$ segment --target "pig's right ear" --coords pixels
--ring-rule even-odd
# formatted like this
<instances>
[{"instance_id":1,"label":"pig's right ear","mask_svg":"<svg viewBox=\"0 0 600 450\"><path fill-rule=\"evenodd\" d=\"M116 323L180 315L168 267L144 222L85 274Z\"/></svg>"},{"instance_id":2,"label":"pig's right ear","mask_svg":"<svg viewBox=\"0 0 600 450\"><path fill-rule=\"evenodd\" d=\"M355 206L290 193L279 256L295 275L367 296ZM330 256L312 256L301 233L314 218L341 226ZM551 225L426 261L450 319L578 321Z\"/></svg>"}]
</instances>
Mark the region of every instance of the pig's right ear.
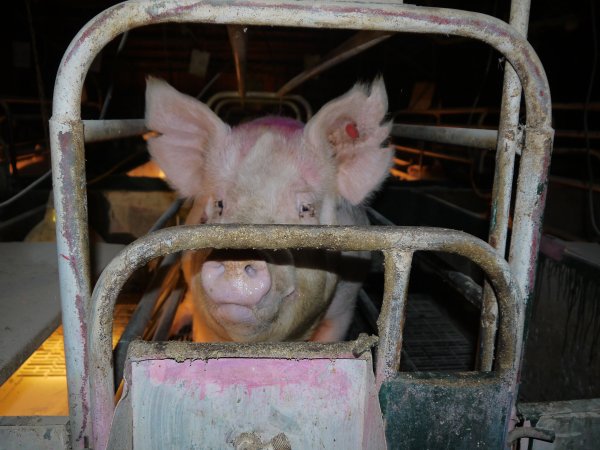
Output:
<instances>
[{"instance_id":1,"label":"pig's right ear","mask_svg":"<svg viewBox=\"0 0 600 450\"><path fill-rule=\"evenodd\" d=\"M162 134L148 141L148 148L152 157L163 171L172 185L185 197L197 195L202 189L201 180L207 152L212 148L220 151L226 147L225 143L230 129L206 105L190 96L180 93L163 80L147 77L145 122L148 129Z\"/></svg>"}]
</instances>

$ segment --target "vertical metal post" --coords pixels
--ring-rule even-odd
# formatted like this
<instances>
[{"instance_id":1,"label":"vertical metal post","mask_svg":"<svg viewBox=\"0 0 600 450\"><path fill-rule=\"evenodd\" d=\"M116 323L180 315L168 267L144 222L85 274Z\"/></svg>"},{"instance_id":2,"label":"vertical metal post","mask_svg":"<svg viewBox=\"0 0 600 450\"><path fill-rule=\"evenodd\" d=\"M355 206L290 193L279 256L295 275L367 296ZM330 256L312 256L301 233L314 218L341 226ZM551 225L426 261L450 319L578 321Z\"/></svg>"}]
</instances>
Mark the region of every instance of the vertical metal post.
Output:
<instances>
[{"instance_id":1,"label":"vertical metal post","mask_svg":"<svg viewBox=\"0 0 600 450\"><path fill-rule=\"evenodd\" d=\"M84 150L83 145L83 125L81 121L69 121L53 116L50 121L50 136L52 155L52 167L54 202L56 213L56 235L63 329L69 400L71 439L72 449L87 449L91 434L90 400L88 378L88 314L90 310L90 273Z\"/></svg>"},{"instance_id":2,"label":"vertical metal post","mask_svg":"<svg viewBox=\"0 0 600 450\"><path fill-rule=\"evenodd\" d=\"M507 62L505 66L505 71L496 156L496 167L492 195L493 202L491 212L489 242L501 255L505 255L512 192L515 156L519 149L519 135L518 130L522 88L518 76L512 66ZM480 329L479 364L480 370L491 371L493 363L493 354L482 349L487 348L492 348L497 329L498 306L493 291L487 281L484 286ZM530 7L530 0L512 0L511 5L510 24L526 38L527 33Z\"/></svg>"},{"instance_id":3,"label":"vertical metal post","mask_svg":"<svg viewBox=\"0 0 600 450\"><path fill-rule=\"evenodd\" d=\"M246 90L247 57L247 43L248 39L245 27L238 25L228 25L227 29L231 46L232 48L235 65L236 74L238 86L238 91L242 105L244 105Z\"/></svg>"},{"instance_id":4,"label":"vertical metal post","mask_svg":"<svg viewBox=\"0 0 600 450\"><path fill-rule=\"evenodd\" d=\"M406 313L406 302L413 252L386 251L384 254L386 267L384 285L384 298L378 322L378 334L380 338L378 346L376 369L376 383L379 388L384 381L395 375L399 368L402 345L403 330Z\"/></svg>"}]
</instances>

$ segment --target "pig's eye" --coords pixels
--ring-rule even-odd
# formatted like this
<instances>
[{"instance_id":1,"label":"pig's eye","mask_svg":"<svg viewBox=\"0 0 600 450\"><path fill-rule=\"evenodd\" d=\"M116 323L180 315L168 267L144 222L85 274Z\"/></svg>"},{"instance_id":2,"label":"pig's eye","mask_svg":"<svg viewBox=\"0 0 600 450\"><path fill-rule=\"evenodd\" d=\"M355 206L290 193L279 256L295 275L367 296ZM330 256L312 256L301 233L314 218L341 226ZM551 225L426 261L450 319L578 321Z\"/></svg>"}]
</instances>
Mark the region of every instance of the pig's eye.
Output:
<instances>
[{"instance_id":1,"label":"pig's eye","mask_svg":"<svg viewBox=\"0 0 600 450\"><path fill-rule=\"evenodd\" d=\"M301 203L299 206L299 216L300 218L311 217L315 217L315 209L313 204L311 203Z\"/></svg>"},{"instance_id":2,"label":"pig's eye","mask_svg":"<svg viewBox=\"0 0 600 450\"><path fill-rule=\"evenodd\" d=\"M223 209L224 205L222 200L218 200L214 202L214 207L218 215L221 216L223 212Z\"/></svg>"}]
</instances>

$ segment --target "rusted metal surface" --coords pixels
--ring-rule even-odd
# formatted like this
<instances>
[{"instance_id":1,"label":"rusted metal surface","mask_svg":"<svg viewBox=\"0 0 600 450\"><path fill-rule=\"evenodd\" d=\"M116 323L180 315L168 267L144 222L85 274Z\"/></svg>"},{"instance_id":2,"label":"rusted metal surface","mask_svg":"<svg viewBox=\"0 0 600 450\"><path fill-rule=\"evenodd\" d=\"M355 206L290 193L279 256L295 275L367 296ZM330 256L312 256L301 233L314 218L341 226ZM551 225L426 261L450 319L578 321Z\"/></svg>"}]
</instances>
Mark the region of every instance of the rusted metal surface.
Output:
<instances>
[{"instance_id":1,"label":"rusted metal surface","mask_svg":"<svg viewBox=\"0 0 600 450\"><path fill-rule=\"evenodd\" d=\"M427 8L388 2L331 1L317 5L311 0L253 0L228 2L220 0L136 0L113 6L92 19L76 36L67 50L60 65L54 90L53 115L50 122L54 189L57 214L57 240L69 389L73 448L83 448L92 432L89 410L89 402L87 334L90 288L82 122L80 118L82 86L91 63L105 45L121 33L143 25L171 22L197 22L239 25L274 25L298 27L320 27L453 35L469 37L487 43L505 56L521 79L527 111L526 142L520 167L510 259L517 281L527 299L531 295L539 237L539 228L545 200L546 180L553 134L551 126L550 94L545 73L535 52L519 32L502 21L482 14L439 8ZM103 422L113 407L94 417L100 427L96 435L105 436L107 423Z\"/></svg>"},{"instance_id":2,"label":"rusted metal surface","mask_svg":"<svg viewBox=\"0 0 600 450\"><path fill-rule=\"evenodd\" d=\"M319 61L313 66L304 71L293 78L284 85L277 91L277 95L281 96L285 95L311 78L355 56L389 38L393 34L379 31L362 31L357 33Z\"/></svg>"},{"instance_id":3,"label":"rusted metal surface","mask_svg":"<svg viewBox=\"0 0 600 450\"><path fill-rule=\"evenodd\" d=\"M50 121L50 138L52 153L52 171L56 217L56 238L61 299L62 321L63 327L68 389L72 447L77 449L86 447L91 434L91 424L88 376L88 318L91 287L87 217L85 166L83 146L83 126L80 120L66 121L53 117Z\"/></svg>"},{"instance_id":4,"label":"rusted metal surface","mask_svg":"<svg viewBox=\"0 0 600 450\"><path fill-rule=\"evenodd\" d=\"M406 314L406 303L412 258L412 252L398 252L388 251L384 253L385 259L385 273L384 296L378 323L378 329L380 338L376 371L376 383L379 388L384 380L388 379L397 373L400 366L400 359L402 347L402 339Z\"/></svg>"},{"instance_id":5,"label":"rusted metal surface","mask_svg":"<svg viewBox=\"0 0 600 450\"><path fill-rule=\"evenodd\" d=\"M229 38L233 53L236 75L238 86L238 93L243 105L245 97L246 91L247 55L247 28L239 25L229 25L227 28Z\"/></svg>"},{"instance_id":6,"label":"rusted metal surface","mask_svg":"<svg viewBox=\"0 0 600 450\"><path fill-rule=\"evenodd\" d=\"M494 130L454 127L433 126L405 124L394 124L392 128L392 136L423 140L484 149L492 149L496 147L498 132Z\"/></svg>"},{"instance_id":7,"label":"rusted metal surface","mask_svg":"<svg viewBox=\"0 0 600 450\"><path fill-rule=\"evenodd\" d=\"M501 255L505 256L512 193L515 158L515 154L521 154L523 145L520 134L519 121L522 88L517 74L510 64L506 63L500 117L496 157L496 165L492 193L492 205L490 223L489 242ZM484 286L480 330L480 347L479 364L482 370L491 370L493 361L493 354L484 351L483 347L489 347L493 342L495 336L498 311L491 287L486 282ZM530 0L512 0L511 4L510 23L524 38L527 34L530 5ZM512 237L525 245L528 241L516 234ZM537 251L530 263L535 271ZM527 194L534 196L532 192ZM539 208L543 209L543 203Z\"/></svg>"},{"instance_id":8,"label":"rusted metal surface","mask_svg":"<svg viewBox=\"0 0 600 450\"><path fill-rule=\"evenodd\" d=\"M400 339L396 320L402 320L404 299L408 281L409 267L405 266L413 252L419 250L432 250L450 252L468 257L482 268L497 292L502 319L499 329L496 371L499 377L513 377L516 372L521 343L518 331L521 326L521 299L517 286L512 282L508 264L502 259L484 242L470 235L452 230L402 227L355 227L258 225L195 225L161 230L139 239L126 248L104 271L95 288L92 301L89 363L91 378L95 447L103 448L108 437L114 407L113 392L112 346L111 339L114 304L121 288L134 271L156 257L188 249L213 248L259 248L272 249L317 247L333 250L383 250L386 257L385 305L379 318L381 347L378 378L379 384L392 376L399 363L399 346L393 339Z\"/></svg>"},{"instance_id":9,"label":"rusted metal surface","mask_svg":"<svg viewBox=\"0 0 600 450\"><path fill-rule=\"evenodd\" d=\"M137 136L141 135L147 131L144 119L116 119L112 120L83 120L84 135L84 139L86 143L103 141L107 140Z\"/></svg>"}]
</instances>

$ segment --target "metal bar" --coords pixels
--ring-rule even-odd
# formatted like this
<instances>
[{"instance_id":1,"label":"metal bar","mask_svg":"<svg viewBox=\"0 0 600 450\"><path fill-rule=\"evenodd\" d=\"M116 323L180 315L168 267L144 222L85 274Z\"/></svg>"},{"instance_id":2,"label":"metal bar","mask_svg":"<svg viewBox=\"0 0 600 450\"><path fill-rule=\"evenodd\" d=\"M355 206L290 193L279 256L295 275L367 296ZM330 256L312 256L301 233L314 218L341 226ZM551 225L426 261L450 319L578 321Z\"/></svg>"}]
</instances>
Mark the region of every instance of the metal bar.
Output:
<instances>
[{"instance_id":1,"label":"metal bar","mask_svg":"<svg viewBox=\"0 0 600 450\"><path fill-rule=\"evenodd\" d=\"M274 104L279 105L284 104L294 111L296 120L302 120L302 116L299 108L293 102L280 98L269 100L254 100L247 97L242 98L238 97L234 99L224 99L218 102L213 110L217 115L221 116L221 110L225 107L231 105L231 104L238 105L238 104L243 106L247 103L264 104Z\"/></svg>"},{"instance_id":2,"label":"metal bar","mask_svg":"<svg viewBox=\"0 0 600 450\"><path fill-rule=\"evenodd\" d=\"M72 41L59 66L54 90L53 115L51 120L54 193L57 210L57 239L65 337L70 403L72 439L73 448L82 448L93 431L89 412L88 357L86 336L89 301L89 266L83 146L83 132L81 118L81 95L86 73L95 57L113 38L126 31L143 25L172 22L220 23L225 24L340 28L465 36L485 42L504 55L517 72L523 84L527 114L526 150L522 157L510 262L527 297L531 293L537 253L540 220L545 200L546 179L553 133L551 126L551 99L546 75L536 53L523 36L503 21L478 13L400 4L334 1L315 5L312 0L239 0L234 3L217 0L136 0L115 5L99 14L85 25ZM107 436L105 417L100 413L96 436Z\"/></svg>"},{"instance_id":3,"label":"metal bar","mask_svg":"<svg viewBox=\"0 0 600 450\"><path fill-rule=\"evenodd\" d=\"M113 139L137 136L141 135L148 131L145 125L145 119L117 119L113 120L83 120L84 138L86 143L104 141Z\"/></svg>"},{"instance_id":4,"label":"metal bar","mask_svg":"<svg viewBox=\"0 0 600 450\"><path fill-rule=\"evenodd\" d=\"M510 64L506 62L500 117L496 156L496 164L492 192L492 204L489 237L488 242L503 256L505 255L509 221L513 182L515 155L520 152L523 143L519 135L519 114L521 103L521 84L518 76ZM483 350L493 344L495 338L498 309L494 294L488 283L484 283L480 329L479 366L482 370L490 371L493 363L493 352L487 352ZM510 22L524 38L527 34L530 5L530 0L512 0L511 5ZM536 253L532 261L535 270ZM520 240L519 233L513 239ZM518 245L526 245L527 241L523 241Z\"/></svg>"},{"instance_id":5,"label":"metal bar","mask_svg":"<svg viewBox=\"0 0 600 450\"><path fill-rule=\"evenodd\" d=\"M151 318L155 306L165 289L174 285L178 279L177 275L180 267L178 254L170 254L163 259L152 277L118 342L113 352L114 368L114 378L117 383L122 379L125 360L130 343L136 339L141 337Z\"/></svg>"},{"instance_id":6,"label":"metal bar","mask_svg":"<svg viewBox=\"0 0 600 450\"><path fill-rule=\"evenodd\" d=\"M501 112L499 108L479 107L473 108L471 107L456 107L452 108L434 108L418 110L414 109L405 109L394 112L394 116L402 115L406 116L415 115L429 115L439 117L446 115L488 114ZM585 106L583 103L552 103L552 111L574 111L583 110ZM589 111L600 111L600 103L594 102L590 104Z\"/></svg>"},{"instance_id":7,"label":"metal bar","mask_svg":"<svg viewBox=\"0 0 600 450\"><path fill-rule=\"evenodd\" d=\"M111 331L114 307L119 291L132 273L154 258L179 251L206 248L263 248L268 249L299 248L322 248L336 251L347 250L367 251L382 250L386 256L385 290L384 295L385 302L379 322L381 332L377 379L380 383L392 375L399 362L397 339L401 334L393 329L398 328L397 321L402 320L403 302L409 269L405 264L409 262L410 254L418 250L441 251L459 254L476 262L485 272L497 293L502 318L499 329L496 376L514 378L518 367L518 351L521 347L520 335L517 331L521 323L521 299L517 285L511 281L511 274L507 263L486 243L468 234L453 230L409 227L348 227L326 226L246 225L190 225L164 229L142 237L124 249L104 270L94 290L92 305L89 360L94 428L94 448L103 448L108 437L114 406L113 392ZM401 281L396 284L394 276L401 276Z\"/></svg>"},{"instance_id":8,"label":"metal bar","mask_svg":"<svg viewBox=\"0 0 600 450\"><path fill-rule=\"evenodd\" d=\"M299 95L293 95L279 96L273 92L251 91L247 91L244 99L248 102L252 101L256 103L264 102L279 103L284 102L287 104L294 104L293 110L299 110L300 105L304 111L304 118L307 122L312 117L313 113L312 108L306 99ZM233 101L241 102L239 95L239 93L231 91L223 91L213 95L205 104L217 114L222 102Z\"/></svg>"},{"instance_id":9,"label":"metal bar","mask_svg":"<svg viewBox=\"0 0 600 450\"><path fill-rule=\"evenodd\" d=\"M164 227L169 220L179 211L184 202L184 199L180 198L176 199L151 227L148 232L149 233L153 232Z\"/></svg>"},{"instance_id":10,"label":"metal bar","mask_svg":"<svg viewBox=\"0 0 600 450\"><path fill-rule=\"evenodd\" d=\"M180 286L172 291L169 296L165 301L163 305L163 311L158 320L157 327L151 339L155 341L164 341L168 339L169 335L169 331L178 306L184 293L184 288Z\"/></svg>"},{"instance_id":11,"label":"metal bar","mask_svg":"<svg viewBox=\"0 0 600 450\"><path fill-rule=\"evenodd\" d=\"M423 140L434 142L472 147L484 149L492 149L496 148L498 132L493 130L453 127L419 125L405 124L394 124L391 131L392 136Z\"/></svg>"},{"instance_id":12,"label":"metal bar","mask_svg":"<svg viewBox=\"0 0 600 450\"><path fill-rule=\"evenodd\" d=\"M571 187L582 189L587 191L591 189L596 192L600 192L600 184L595 183L594 185L590 186L589 182L584 182L574 179L564 177L556 176L549 176L549 182L551 183L560 184Z\"/></svg>"},{"instance_id":13,"label":"metal bar","mask_svg":"<svg viewBox=\"0 0 600 450\"><path fill-rule=\"evenodd\" d=\"M376 373L376 383L378 390L383 382L391 378L397 373L400 366L400 362L403 339L403 332L406 315L406 302L413 254L411 251L405 252L385 251L384 255L385 259L384 297L380 315L377 323L380 338L378 347Z\"/></svg>"},{"instance_id":14,"label":"metal bar","mask_svg":"<svg viewBox=\"0 0 600 450\"><path fill-rule=\"evenodd\" d=\"M52 152L52 174L56 215L56 238L61 301L62 320L64 339L71 434L71 444L73 449L82 449L89 446L91 437L91 425L92 421L90 400L88 354L89 337L88 332L88 314L90 310L90 298L91 286L87 216L85 165L83 126L82 121L60 119L54 116L50 119L50 140Z\"/></svg>"},{"instance_id":15,"label":"metal bar","mask_svg":"<svg viewBox=\"0 0 600 450\"><path fill-rule=\"evenodd\" d=\"M471 159L453 156L442 153L436 152L427 151L398 145L394 145L394 148L399 151L412 154L416 154L422 156L426 156L458 162L469 165L473 163Z\"/></svg>"},{"instance_id":16,"label":"metal bar","mask_svg":"<svg viewBox=\"0 0 600 450\"><path fill-rule=\"evenodd\" d=\"M229 38L233 53L237 79L239 95L243 105L246 91L247 57L247 35L245 27L238 25L228 25L227 28Z\"/></svg>"},{"instance_id":17,"label":"metal bar","mask_svg":"<svg viewBox=\"0 0 600 450\"><path fill-rule=\"evenodd\" d=\"M311 78L331 68L376 45L386 39L392 36L391 33L376 31L360 31L350 38L324 57L315 65L300 73L285 84L277 91L277 95L281 96L285 95Z\"/></svg>"},{"instance_id":18,"label":"metal bar","mask_svg":"<svg viewBox=\"0 0 600 450\"><path fill-rule=\"evenodd\" d=\"M40 110L44 135L44 140L46 147L50 145L48 123L49 113L48 104L46 101L46 97L39 55L37 49L37 41L32 16L30 0L26 0L25 5L26 3L27 18L30 38L31 40L32 53L35 66L36 78L38 93L40 100Z\"/></svg>"}]
</instances>

